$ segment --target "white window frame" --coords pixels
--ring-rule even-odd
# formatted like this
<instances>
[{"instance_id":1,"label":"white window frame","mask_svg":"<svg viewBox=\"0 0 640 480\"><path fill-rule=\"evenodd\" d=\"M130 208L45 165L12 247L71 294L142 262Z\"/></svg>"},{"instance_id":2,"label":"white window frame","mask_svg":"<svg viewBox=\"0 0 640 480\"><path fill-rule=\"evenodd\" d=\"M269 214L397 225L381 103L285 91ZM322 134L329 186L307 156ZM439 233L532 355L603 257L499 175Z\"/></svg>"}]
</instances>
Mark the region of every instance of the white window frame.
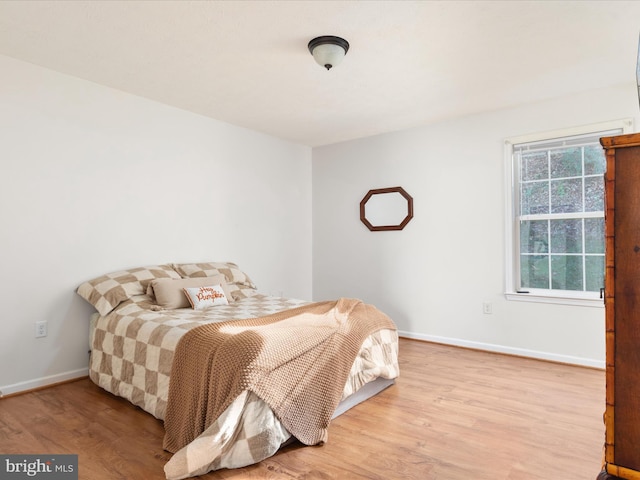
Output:
<instances>
[{"instance_id":1,"label":"white window frame","mask_svg":"<svg viewBox=\"0 0 640 480\"><path fill-rule=\"evenodd\" d=\"M505 243L506 249L505 295L508 300L569 305L576 305L598 307L603 307L604 303L600 296L599 292L559 291L540 289L527 289L527 293L517 292L520 275L518 257L519 255L519 230L516 219L518 215L516 193L518 186L517 170L514 165L513 153L514 145L542 141L551 141L565 137L592 134L598 132L614 132L618 130L622 134L632 133L633 127L633 119L622 119L612 121L553 131L512 137L505 140L505 185L506 199L505 230L506 236Z\"/></svg>"}]
</instances>

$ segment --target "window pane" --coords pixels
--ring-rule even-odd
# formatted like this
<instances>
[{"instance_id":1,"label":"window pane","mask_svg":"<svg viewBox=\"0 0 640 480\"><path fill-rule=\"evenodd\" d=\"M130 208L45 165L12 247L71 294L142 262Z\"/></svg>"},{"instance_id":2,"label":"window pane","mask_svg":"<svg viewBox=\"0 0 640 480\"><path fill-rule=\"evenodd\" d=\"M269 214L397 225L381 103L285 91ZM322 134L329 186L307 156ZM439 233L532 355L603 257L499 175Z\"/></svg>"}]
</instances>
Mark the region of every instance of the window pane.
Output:
<instances>
[{"instance_id":1,"label":"window pane","mask_svg":"<svg viewBox=\"0 0 640 480\"><path fill-rule=\"evenodd\" d=\"M585 211L604 211L604 177L600 176L595 177L589 177L585 178Z\"/></svg>"},{"instance_id":2,"label":"window pane","mask_svg":"<svg viewBox=\"0 0 640 480\"><path fill-rule=\"evenodd\" d=\"M589 292L588 299L594 299L603 282L605 247L604 225L606 156L599 142L600 137L614 135L618 129L602 131L596 127L592 129L573 129L549 135L529 135L508 143L511 147L513 173L517 174L518 181L511 185L516 210L511 212L514 229L520 238L515 238L514 255L509 258L509 272L518 272L511 288L528 288L547 291L547 295L554 296L553 291L576 292ZM574 295L581 298L585 295Z\"/></svg>"},{"instance_id":3,"label":"window pane","mask_svg":"<svg viewBox=\"0 0 640 480\"><path fill-rule=\"evenodd\" d=\"M540 180L548 178L548 164L547 151L543 152L537 152L523 153L521 159L521 175L522 181Z\"/></svg>"},{"instance_id":4,"label":"window pane","mask_svg":"<svg viewBox=\"0 0 640 480\"><path fill-rule=\"evenodd\" d=\"M549 213L549 195L548 182L537 182L533 183L525 184L522 187L521 212L523 215L532 214L542 214Z\"/></svg>"},{"instance_id":5,"label":"window pane","mask_svg":"<svg viewBox=\"0 0 640 480\"><path fill-rule=\"evenodd\" d=\"M604 256L589 256L585 258L586 278L586 291L599 291L604 285Z\"/></svg>"},{"instance_id":6,"label":"window pane","mask_svg":"<svg viewBox=\"0 0 640 480\"><path fill-rule=\"evenodd\" d=\"M582 149L580 148L573 147L562 149L552 150L550 154L550 164L551 178L560 178L582 176Z\"/></svg>"},{"instance_id":7,"label":"window pane","mask_svg":"<svg viewBox=\"0 0 640 480\"><path fill-rule=\"evenodd\" d=\"M563 180L552 181L550 186L551 200L551 213L561 213L582 212L582 178Z\"/></svg>"},{"instance_id":8,"label":"window pane","mask_svg":"<svg viewBox=\"0 0 640 480\"><path fill-rule=\"evenodd\" d=\"M584 147L585 167L585 175L604 174L606 162L605 161L604 149L599 145L593 145Z\"/></svg>"},{"instance_id":9,"label":"window pane","mask_svg":"<svg viewBox=\"0 0 640 480\"><path fill-rule=\"evenodd\" d=\"M583 279L582 256L553 255L551 259L552 281L552 289L557 290L574 290L583 291Z\"/></svg>"},{"instance_id":10,"label":"window pane","mask_svg":"<svg viewBox=\"0 0 640 480\"><path fill-rule=\"evenodd\" d=\"M546 219L541 221L525 221L521 222L520 231L520 250L522 253L541 254L548 253L548 222Z\"/></svg>"},{"instance_id":11,"label":"window pane","mask_svg":"<svg viewBox=\"0 0 640 480\"><path fill-rule=\"evenodd\" d=\"M604 230L604 218L587 218L585 221L585 253L600 253L604 254L605 245Z\"/></svg>"},{"instance_id":12,"label":"window pane","mask_svg":"<svg viewBox=\"0 0 640 480\"><path fill-rule=\"evenodd\" d=\"M551 246L551 253L582 253L582 219L570 219L568 220L550 220Z\"/></svg>"},{"instance_id":13,"label":"window pane","mask_svg":"<svg viewBox=\"0 0 640 480\"><path fill-rule=\"evenodd\" d=\"M549 289L549 255L538 255L534 256L530 255L521 255L520 259L521 265L521 287L526 288L534 288Z\"/></svg>"}]
</instances>

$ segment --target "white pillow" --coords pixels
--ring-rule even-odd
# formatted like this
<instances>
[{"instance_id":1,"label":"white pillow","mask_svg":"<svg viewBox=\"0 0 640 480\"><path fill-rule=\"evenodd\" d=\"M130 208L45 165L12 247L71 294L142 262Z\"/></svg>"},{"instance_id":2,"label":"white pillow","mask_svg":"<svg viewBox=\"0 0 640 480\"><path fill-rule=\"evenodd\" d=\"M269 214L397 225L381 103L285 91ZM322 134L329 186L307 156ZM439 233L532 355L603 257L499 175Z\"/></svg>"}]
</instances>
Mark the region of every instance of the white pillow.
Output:
<instances>
[{"instance_id":1,"label":"white pillow","mask_svg":"<svg viewBox=\"0 0 640 480\"><path fill-rule=\"evenodd\" d=\"M184 288L184 291L191 305L194 310L200 310L219 305L228 305L229 302L221 285L217 284L218 285L202 286L198 287Z\"/></svg>"}]
</instances>

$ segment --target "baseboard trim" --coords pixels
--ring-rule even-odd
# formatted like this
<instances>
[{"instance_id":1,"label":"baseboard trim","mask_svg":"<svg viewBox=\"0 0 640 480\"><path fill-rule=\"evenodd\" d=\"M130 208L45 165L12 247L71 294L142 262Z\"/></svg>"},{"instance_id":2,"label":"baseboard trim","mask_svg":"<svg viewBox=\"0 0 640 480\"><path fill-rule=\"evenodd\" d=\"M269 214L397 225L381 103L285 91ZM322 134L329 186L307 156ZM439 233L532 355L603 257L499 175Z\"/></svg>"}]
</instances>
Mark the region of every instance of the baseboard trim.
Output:
<instances>
[{"instance_id":1,"label":"baseboard trim","mask_svg":"<svg viewBox=\"0 0 640 480\"><path fill-rule=\"evenodd\" d=\"M35 390L71 380L88 376L89 372L88 368L85 368L71 371L27 381L9 385L0 386L0 398L19 393L23 393L27 391Z\"/></svg>"},{"instance_id":2,"label":"baseboard trim","mask_svg":"<svg viewBox=\"0 0 640 480\"><path fill-rule=\"evenodd\" d=\"M414 333L403 331L398 331L398 335L401 337L426 341L436 343L492 352L524 357L554 362L581 366L599 369L605 369L605 361L587 358L564 355L538 351L472 341L454 338Z\"/></svg>"},{"instance_id":3,"label":"baseboard trim","mask_svg":"<svg viewBox=\"0 0 640 480\"><path fill-rule=\"evenodd\" d=\"M448 337L421 334L404 331L397 331L400 337L479 350L556 362L600 369L605 369L605 362L600 360L556 354L532 350L509 347ZM88 368L76 370L9 385L0 386L0 397L37 389L74 379L85 377L89 374Z\"/></svg>"}]
</instances>

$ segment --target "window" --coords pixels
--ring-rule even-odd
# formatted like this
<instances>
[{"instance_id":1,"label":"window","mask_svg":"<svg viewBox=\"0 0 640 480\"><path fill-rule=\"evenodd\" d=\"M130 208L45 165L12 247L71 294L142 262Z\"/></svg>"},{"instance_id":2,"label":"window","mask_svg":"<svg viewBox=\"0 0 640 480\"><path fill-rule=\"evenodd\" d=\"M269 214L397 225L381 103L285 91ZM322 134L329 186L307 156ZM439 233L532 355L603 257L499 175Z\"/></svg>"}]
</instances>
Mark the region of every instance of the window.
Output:
<instances>
[{"instance_id":1,"label":"window","mask_svg":"<svg viewBox=\"0 0 640 480\"><path fill-rule=\"evenodd\" d=\"M507 280L507 297L511 299L585 304L602 303L599 298L600 290L604 285L604 190L605 156L599 141L601 137L621 134L630 121L621 121L569 131L510 139L507 143L511 188L509 220L510 246Z\"/></svg>"}]
</instances>

